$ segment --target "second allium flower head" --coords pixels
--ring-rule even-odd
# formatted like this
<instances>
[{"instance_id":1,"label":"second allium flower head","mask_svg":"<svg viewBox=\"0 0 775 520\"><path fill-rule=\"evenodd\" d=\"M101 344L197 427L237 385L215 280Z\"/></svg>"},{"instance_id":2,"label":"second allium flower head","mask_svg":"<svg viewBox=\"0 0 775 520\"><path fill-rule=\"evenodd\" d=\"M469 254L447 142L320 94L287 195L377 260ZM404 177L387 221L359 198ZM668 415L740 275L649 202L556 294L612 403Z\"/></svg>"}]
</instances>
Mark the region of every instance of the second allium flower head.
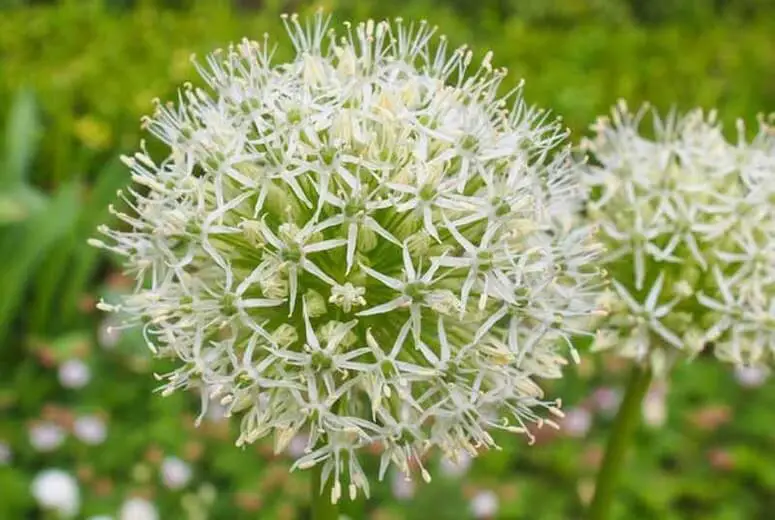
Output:
<instances>
[{"instance_id":1,"label":"second allium flower head","mask_svg":"<svg viewBox=\"0 0 775 520\"><path fill-rule=\"evenodd\" d=\"M587 230L574 217L581 200L560 127L523 103L519 87L502 99L496 93L505 72L491 68L489 55L471 72L471 53L464 48L451 51L428 25L368 21L336 35L320 14L305 27L293 16L284 20L297 54L292 62L273 66L268 42L248 42L213 53L199 70L211 93L187 86L176 105L161 106L146 127L172 150L166 159L156 163L144 150L126 161L142 191L128 190L131 215L116 212L131 230L101 229L110 240L96 243L124 256L128 270L138 278L137 290L114 308L142 325L149 346L161 356L180 359L181 367L163 376L166 392L192 387L200 390L204 409L214 398L242 417L239 446L272 433L279 451L302 429L311 432L308 448L296 467L324 464L323 479L334 478L333 501L341 495L340 475L345 474L351 496L369 487L356 450L376 442L382 449L381 475L391 463L406 473L419 464L427 449L438 446L448 456L493 446L492 428L527 433L527 423L543 423L542 408L559 414L555 401L546 401L534 378L558 377L572 346L573 325L593 310L599 279L592 262L597 250Z\"/></svg>"},{"instance_id":2,"label":"second allium flower head","mask_svg":"<svg viewBox=\"0 0 775 520\"><path fill-rule=\"evenodd\" d=\"M691 111L683 116L673 112L663 119L654 114L653 139L643 134L641 121L649 112L646 106L634 114L621 102L608 118L602 118L594 128L596 137L584 143L594 160L585 177L591 196L588 208L589 220L598 224L609 253L602 259L612 278L612 290L602 298L609 314L602 322L597 348L614 348L619 354L650 362L659 373L680 355L692 357L711 345L720 359L742 366L771 364L775 350L775 189L772 174L775 170L775 131L763 118L755 138L747 141L743 125L739 125L737 142L727 142L714 112Z\"/></svg>"}]
</instances>

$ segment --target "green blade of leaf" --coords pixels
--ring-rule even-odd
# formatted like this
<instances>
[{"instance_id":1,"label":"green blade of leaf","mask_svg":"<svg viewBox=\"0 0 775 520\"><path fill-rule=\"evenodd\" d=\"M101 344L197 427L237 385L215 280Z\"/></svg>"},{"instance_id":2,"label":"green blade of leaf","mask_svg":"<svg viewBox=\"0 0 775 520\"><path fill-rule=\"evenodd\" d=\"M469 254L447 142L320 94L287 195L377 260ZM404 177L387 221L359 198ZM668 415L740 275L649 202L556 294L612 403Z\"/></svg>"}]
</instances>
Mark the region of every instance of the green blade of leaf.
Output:
<instances>
[{"instance_id":1,"label":"green blade of leaf","mask_svg":"<svg viewBox=\"0 0 775 520\"><path fill-rule=\"evenodd\" d=\"M82 204L76 231L58 246L67 257L62 257L57 269L58 277L58 297L54 300L53 284L47 292L38 295L40 304L53 312L52 317L56 317L60 325L70 324L78 319L79 300L85 293L103 252L86 244L88 238L95 236L97 226L110 220L108 205L116 199L116 191L127 183L128 177L125 173L123 163L116 160L108 163L96 177L96 182L88 194L86 203Z\"/></svg>"},{"instance_id":2,"label":"green blade of leaf","mask_svg":"<svg viewBox=\"0 0 775 520\"><path fill-rule=\"evenodd\" d=\"M71 230L76 220L78 209L78 185L69 184L61 187L52 198L48 207L20 226L14 226L9 239L2 240L3 248L0 252L0 322L0 341L4 338L25 293L26 288L35 268L47 251L66 233Z\"/></svg>"},{"instance_id":3,"label":"green blade of leaf","mask_svg":"<svg viewBox=\"0 0 775 520\"><path fill-rule=\"evenodd\" d=\"M21 185L27 180L29 169L33 159L41 133L40 123L36 104L33 93L23 88L17 94L9 115L5 132L5 154L2 171L0 171L0 180L5 188Z\"/></svg>"},{"instance_id":4,"label":"green blade of leaf","mask_svg":"<svg viewBox=\"0 0 775 520\"><path fill-rule=\"evenodd\" d=\"M7 191L0 192L0 226L22 222L44 207L46 203L46 196L38 190L27 186L22 185L14 189Z\"/></svg>"}]
</instances>

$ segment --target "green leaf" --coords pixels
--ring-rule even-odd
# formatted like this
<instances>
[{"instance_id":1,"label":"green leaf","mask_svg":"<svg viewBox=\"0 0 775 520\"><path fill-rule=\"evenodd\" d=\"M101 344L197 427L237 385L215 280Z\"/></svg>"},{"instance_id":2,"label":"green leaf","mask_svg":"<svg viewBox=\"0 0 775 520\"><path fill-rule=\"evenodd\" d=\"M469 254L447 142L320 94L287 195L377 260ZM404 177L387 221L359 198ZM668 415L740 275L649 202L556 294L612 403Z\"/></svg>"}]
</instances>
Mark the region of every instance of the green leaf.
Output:
<instances>
[{"instance_id":1,"label":"green leaf","mask_svg":"<svg viewBox=\"0 0 775 520\"><path fill-rule=\"evenodd\" d=\"M87 239L94 236L98 225L107 223L111 220L108 210L108 205L116 199L116 191L127 183L128 177L124 172L124 164L117 160L109 163L100 172L92 189L87 207L81 217L71 264L67 274L61 296L61 307L58 311L61 315L62 321L66 323L74 319L78 306L78 299L86 291L103 252L86 244Z\"/></svg>"},{"instance_id":2,"label":"green leaf","mask_svg":"<svg viewBox=\"0 0 775 520\"><path fill-rule=\"evenodd\" d=\"M45 210L38 213L23 224L0 234L0 288L0 341L4 338L24 295L27 286L35 267L53 244L73 227L78 209L78 197L77 184L67 184L58 190Z\"/></svg>"},{"instance_id":3,"label":"green leaf","mask_svg":"<svg viewBox=\"0 0 775 520\"><path fill-rule=\"evenodd\" d=\"M96 226L109 221L108 205L116 199L116 190L125 184L128 177L123 174L124 165L119 161L115 160L99 171L96 182L81 202L76 231L59 241L51 254L47 258L36 281L34 311L30 317L30 328L38 333L47 334L62 332L79 320L79 299L86 291L99 259L103 252L87 245L87 238L97 235Z\"/></svg>"},{"instance_id":4,"label":"green leaf","mask_svg":"<svg viewBox=\"0 0 775 520\"><path fill-rule=\"evenodd\" d=\"M77 356L81 352L90 350L92 347L92 333L89 331L76 331L57 337L51 341L48 345L54 355L54 360L59 363Z\"/></svg>"},{"instance_id":5,"label":"green leaf","mask_svg":"<svg viewBox=\"0 0 775 520\"><path fill-rule=\"evenodd\" d=\"M46 202L46 196L36 189L23 185L21 185L8 191L4 191L0 192L0 226L21 222L25 220L44 207Z\"/></svg>"},{"instance_id":6,"label":"green leaf","mask_svg":"<svg viewBox=\"0 0 775 520\"><path fill-rule=\"evenodd\" d=\"M3 187L17 186L23 184L27 179L29 167L33 159L41 134L37 108L33 93L26 89L21 89L17 94L7 121L4 165L0 175Z\"/></svg>"},{"instance_id":7,"label":"green leaf","mask_svg":"<svg viewBox=\"0 0 775 520\"><path fill-rule=\"evenodd\" d=\"M0 467L0 487L3 491L3 499L0 503L0 517L7 518L20 518L24 517L26 509L32 505L32 496L29 491L29 481L27 476L23 471L8 467Z\"/></svg>"}]
</instances>

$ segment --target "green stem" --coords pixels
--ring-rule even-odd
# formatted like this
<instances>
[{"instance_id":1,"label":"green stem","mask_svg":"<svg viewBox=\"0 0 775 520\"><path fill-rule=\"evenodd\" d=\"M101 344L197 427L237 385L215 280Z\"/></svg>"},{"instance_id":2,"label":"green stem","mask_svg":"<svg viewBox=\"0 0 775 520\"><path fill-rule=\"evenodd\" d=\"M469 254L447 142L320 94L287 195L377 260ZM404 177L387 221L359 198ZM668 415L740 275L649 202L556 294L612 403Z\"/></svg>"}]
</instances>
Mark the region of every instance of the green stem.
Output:
<instances>
[{"instance_id":1,"label":"green stem","mask_svg":"<svg viewBox=\"0 0 775 520\"><path fill-rule=\"evenodd\" d=\"M623 400L618 410L608 442L602 464L597 476L594 494L587 516L588 520L605 520L610 517L611 509L615 494L619 475L623 466L627 450L640 418L641 404L650 385L652 374L650 368L638 364L633 367Z\"/></svg>"},{"instance_id":2,"label":"green stem","mask_svg":"<svg viewBox=\"0 0 775 520\"><path fill-rule=\"evenodd\" d=\"M331 493L333 485L333 477L321 488L321 471L324 464L318 463L310 471L312 472L311 485L311 502L312 520L338 520L339 516L338 511L338 506L331 503Z\"/></svg>"}]
</instances>

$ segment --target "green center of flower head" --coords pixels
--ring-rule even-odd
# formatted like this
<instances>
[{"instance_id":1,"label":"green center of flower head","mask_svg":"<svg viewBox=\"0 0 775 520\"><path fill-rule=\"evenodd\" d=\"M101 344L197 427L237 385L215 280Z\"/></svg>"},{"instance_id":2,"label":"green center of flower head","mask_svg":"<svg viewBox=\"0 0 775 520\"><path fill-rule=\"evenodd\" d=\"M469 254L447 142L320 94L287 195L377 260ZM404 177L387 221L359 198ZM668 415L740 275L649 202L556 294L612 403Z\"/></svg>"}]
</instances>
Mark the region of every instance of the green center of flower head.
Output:
<instances>
[{"instance_id":1,"label":"green center of flower head","mask_svg":"<svg viewBox=\"0 0 775 520\"><path fill-rule=\"evenodd\" d=\"M333 367L333 362L331 358L321 351L315 351L311 356L311 364L313 368L317 371L322 371L329 370Z\"/></svg>"},{"instance_id":2,"label":"green center of flower head","mask_svg":"<svg viewBox=\"0 0 775 520\"><path fill-rule=\"evenodd\" d=\"M426 283L420 282L412 282L407 284L404 289L404 293L413 300L421 299L427 291L428 287Z\"/></svg>"},{"instance_id":3,"label":"green center of flower head","mask_svg":"<svg viewBox=\"0 0 775 520\"><path fill-rule=\"evenodd\" d=\"M462 139L461 143L461 147L464 151L471 152L475 152L479 145L479 141L476 137L472 135L468 135Z\"/></svg>"},{"instance_id":4,"label":"green center of flower head","mask_svg":"<svg viewBox=\"0 0 775 520\"><path fill-rule=\"evenodd\" d=\"M614 109L612 118L599 127L596 140L585 143L597 162L586 178L592 194L590 214L601 229L600 237L608 252L603 262L613 281L612 290L600 298L608 313L599 323L603 328L597 343L598 348L617 348L622 355L648 361L662 371L666 352L670 357L693 356L711 345L721 360L743 365L771 363L775 349L775 341L762 341L763 335L774 332L753 318L761 313L772 315L775 307L769 304L775 297L775 263L762 269L761 257L767 257L775 242L775 215L771 202L775 187L760 172L775 171L775 141L771 129L762 121L759 136L746 145L743 128L740 139L733 143L726 140L713 113L706 115L698 110L658 123L654 141L638 135L638 126L645 111L632 115L623 104Z\"/></svg>"},{"instance_id":5,"label":"green center of flower head","mask_svg":"<svg viewBox=\"0 0 775 520\"><path fill-rule=\"evenodd\" d=\"M217 394L242 420L238 445L273 433L280 448L297 431L308 431L319 450L298 460L299 467L326 464L338 486L341 468L332 454L350 453L353 488L369 489L356 458L358 449L376 442L385 446L384 459L405 472L429 446L439 446L454 458L456 450L482 442L482 428L525 432L524 423L538 420L534 409L554 406L537 400L526 378L556 377L563 362L560 339L576 332L593 307L599 279L589 273L597 252L586 228L570 225L579 202L567 149L554 147L564 130L535 111L525 109L519 88L506 100L495 95L506 73L492 68L488 54L480 66L470 69L470 50L447 51L445 38L431 45L433 27L369 21L343 33L344 39L328 36L328 20L320 15L306 28L294 17L284 19L297 56L290 64L272 65L270 44L244 41L213 57L199 70L209 90L182 89L180 107L160 106L146 128L171 148L169 158L156 162L143 152L128 160L135 181L149 188L132 203L138 214L125 219L134 231L106 230L115 251L124 252L128 269L149 281L123 305L132 318L146 323L158 353L187 360L169 376L168 391L187 386L200 389L207 401ZM182 243L171 241L186 225L196 230ZM539 197L543 207L526 202ZM395 435L404 428L411 436Z\"/></svg>"},{"instance_id":6,"label":"green center of flower head","mask_svg":"<svg viewBox=\"0 0 775 520\"><path fill-rule=\"evenodd\" d=\"M221 302L221 309L224 315L229 316L236 314L237 310L237 299L234 294L229 293L225 293L222 297Z\"/></svg>"},{"instance_id":7,"label":"green center of flower head","mask_svg":"<svg viewBox=\"0 0 775 520\"><path fill-rule=\"evenodd\" d=\"M303 115L300 109L296 108L293 108L288 111L287 118L288 122L292 125L296 125L302 122Z\"/></svg>"},{"instance_id":8,"label":"green center of flower head","mask_svg":"<svg viewBox=\"0 0 775 520\"><path fill-rule=\"evenodd\" d=\"M279 258L284 261L292 263L297 263L301 260L303 253L302 248L298 244L292 243L287 245L279 251Z\"/></svg>"},{"instance_id":9,"label":"green center of flower head","mask_svg":"<svg viewBox=\"0 0 775 520\"><path fill-rule=\"evenodd\" d=\"M344 215L351 218L357 216L362 213L366 212L366 206L363 201L359 199L354 198L346 201L343 210Z\"/></svg>"},{"instance_id":10,"label":"green center of flower head","mask_svg":"<svg viewBox=\"0 0 775 520\"><path fill-rule=\"evenodd\" d=\"M476 253L476 257L478 261L478 265L480 269L489 269L493 265L494 257L494 252L487 250L483 250Z\"/></svg>"},{"instance_id":11,"label":"green center of flower head","mask_svg":"<svg viewBox=\"0 0 775 520\"><path fill-rule=\"evenodd\" d=\"M492 204L495 209L495 215L498 217L503 217L509 215L512 211L511 205L505 200L501 198L497 197L493 200Z\"/></svg>"},{"instance_id":12,"label":"green center of flower head","mask_svg":"<svg viewBox=\"0 0 775 520\"><path fill-rule=\"evenodd\" d=\"M420 200L425 202L429 202L433 200L436 196L437 192L435 187L431 184L424 184L420 189L418 195Z\"/></svg>"}]
</instances>

